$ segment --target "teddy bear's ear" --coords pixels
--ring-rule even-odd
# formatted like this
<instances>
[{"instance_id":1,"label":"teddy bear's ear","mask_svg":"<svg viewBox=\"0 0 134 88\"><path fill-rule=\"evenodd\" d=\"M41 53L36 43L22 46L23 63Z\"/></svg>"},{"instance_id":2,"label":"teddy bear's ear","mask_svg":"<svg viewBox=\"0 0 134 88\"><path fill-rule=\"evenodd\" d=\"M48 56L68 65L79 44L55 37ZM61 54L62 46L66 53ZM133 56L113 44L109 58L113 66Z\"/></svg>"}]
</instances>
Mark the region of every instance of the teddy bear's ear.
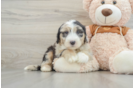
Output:
<instances>
[{"instance_id":1,"label":"teddy bear's ear","mask_svg":"<svg viewBox=\"0 0 134 88\"><path fill-rule=\"evenodd\" d=\"M133 14L133 0L129 0L131 6L132 12Z\"/></svg>"},{"instance_id":2,"label":"teddy bear's ear","mask_svg":"<svg viewBox=\"0 0 134 88\"><path fill-rule=\"evenodd\" d=\"M92 1L93 0L83 0L83 9L88 12L89 12L89 7Z\"/></svg>"}]
</instances>

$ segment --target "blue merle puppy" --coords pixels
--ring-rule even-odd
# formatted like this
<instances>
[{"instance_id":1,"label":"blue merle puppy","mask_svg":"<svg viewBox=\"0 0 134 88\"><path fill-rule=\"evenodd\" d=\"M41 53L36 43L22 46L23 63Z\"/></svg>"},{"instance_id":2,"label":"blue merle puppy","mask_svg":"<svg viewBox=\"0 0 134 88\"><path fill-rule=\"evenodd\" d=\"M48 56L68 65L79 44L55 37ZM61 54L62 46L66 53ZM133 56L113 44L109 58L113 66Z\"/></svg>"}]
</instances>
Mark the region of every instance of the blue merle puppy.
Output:
<instances>
[{"instance_id":1,"label":"blue merle puppy","mask_svg":"<svg viewBox=\"0 0 134 88\"><path fill-rule=\"evenodd\" d=\"M58 31L57 35L57 39L56 43L52 46L49 47L43 57L43 60L41 65L30 65L25 67L24 70L28 70L35 71L40 70L44 72L55 70L53 68L53 64L52 64L55 58L63 57L70 63L87 63L91 57L91 53L88 42L86 34L85 26L84 26L79 22L75 20L71 20L69 21L68 21L61 25ZM76 56L72 56L75 54L73 53L69 53L68 50L71 50L75 52Z\"/></svg>"}]
</instances>

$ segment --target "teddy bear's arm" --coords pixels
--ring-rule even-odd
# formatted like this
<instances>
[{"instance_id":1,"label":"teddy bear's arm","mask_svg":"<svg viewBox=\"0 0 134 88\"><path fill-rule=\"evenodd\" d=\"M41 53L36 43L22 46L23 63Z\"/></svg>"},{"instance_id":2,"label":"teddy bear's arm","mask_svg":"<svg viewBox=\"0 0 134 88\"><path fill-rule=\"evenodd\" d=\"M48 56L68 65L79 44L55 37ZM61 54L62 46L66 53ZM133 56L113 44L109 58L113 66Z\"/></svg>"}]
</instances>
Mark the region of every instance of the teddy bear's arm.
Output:
<instances>
[{"instance_id":1,"label":"teddy bear's arm","mask_svg":"<svg viewBox=\"0 0 134 88\"><path fill-rule=\"evenodd\" d=\"M133 30L131 28L129 31L128 29L127 35L126 33L125 38L127 42L128 48L131 50L133 50Z\"/></svg>"},{"instance_id":2,"label":"teddy bear's arm","mask_svg":"<svg viewBox=\"0 0 134 88\"><path fill-rule=\"evenodd\" d=\"M89 42L90 42L92 35L90 29L90 27L88 26L86 26L86 33L89 40Z\"/></svg>"}]
</instances>

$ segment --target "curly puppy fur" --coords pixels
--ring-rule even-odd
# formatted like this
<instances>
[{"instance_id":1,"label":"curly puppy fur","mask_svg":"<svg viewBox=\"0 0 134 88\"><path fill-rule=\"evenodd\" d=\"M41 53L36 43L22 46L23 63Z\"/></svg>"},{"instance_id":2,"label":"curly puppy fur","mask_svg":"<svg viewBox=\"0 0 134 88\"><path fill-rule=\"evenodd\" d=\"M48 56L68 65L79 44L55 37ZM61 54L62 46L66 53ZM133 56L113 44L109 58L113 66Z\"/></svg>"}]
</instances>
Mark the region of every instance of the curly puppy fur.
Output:
<instances>
[{"instance_id":1,"label":"curly puppy fur","mask_svg":"<svg viewBox=\"0 0 134 88\"><path fill-rule=\"evenodd\" d=\"M29 70L33 71L40 70L45 72L54 70L53 68L53 64L52 64L55 58L65 57L63 58L65 59L70 63L74 63L72 62L80 64L87 63L91 58L92 60L92 56L89 45L87 39L88 41L86 34L85 26L84 26L79 22L75 20L71 20L69 21L68 21L61 25L58 31L57 36L56 44L53 44L55 45L49 47L44 55L43 60L41 65L30 65L24 68L25 70ZM84 56L85 58L81 57Z\"/></svg>"}]
</instances>

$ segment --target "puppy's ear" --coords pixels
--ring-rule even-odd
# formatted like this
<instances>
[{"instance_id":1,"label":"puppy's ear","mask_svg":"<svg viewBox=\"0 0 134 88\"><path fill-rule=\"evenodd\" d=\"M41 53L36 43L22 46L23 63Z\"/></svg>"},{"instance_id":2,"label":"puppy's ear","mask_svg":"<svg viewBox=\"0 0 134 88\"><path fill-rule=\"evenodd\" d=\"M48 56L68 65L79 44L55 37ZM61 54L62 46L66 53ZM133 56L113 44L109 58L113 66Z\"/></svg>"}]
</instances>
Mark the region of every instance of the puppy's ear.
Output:
<instances>
[{"instance_id":1,"label":"puppy's ear","mask_svg":"<svg viewBox=\"0 0 134 88\"><path fill-rule=\"evenodd\" d=\"M83 28L85 36L84 43L88 43L88 38L86 33L86 29L84 25Z\"/></svg>"},{"instance_id":2,"label":"puppy's ear","mask_svg":"<svg viewBox=\"0 0 134 88\"><path fill-rule=\"evenodd\" d=\"M83 9L88 12L89 12L89 7L91 3L93 0L83 0Z\"/></svg>"},{"instance_id":3,"label":"puppy's ear","mask_svg":"<svg viewBox=\"0 0 134 88\"><path fill-rule=\"evenodd\" d=\"M57 37L57 41L56 42L57 44L60 43L60 33L61 27L64 25L62 24L58 30Z\"/></svg>"},{"instance_id":4,"label":"puppy's ear","mask_svg":"<svg viewBox=\"0 0 134 88\"><path fill-rule=\"evenodd\" d=\"M129 0L131 6L132 12L133 14L133 0Z\"/></svg>"},{"instance_id":5,"label":"puppy's ear","mask_svg":"<svg viewBox=\"0 0 134 88\"><path fill-rule=\"evenodd\" d=\"M60 41L60 32L61 26L58 30L57 36L57 40L56 43L58 44Z\"/></svg>"}]
</instances>

